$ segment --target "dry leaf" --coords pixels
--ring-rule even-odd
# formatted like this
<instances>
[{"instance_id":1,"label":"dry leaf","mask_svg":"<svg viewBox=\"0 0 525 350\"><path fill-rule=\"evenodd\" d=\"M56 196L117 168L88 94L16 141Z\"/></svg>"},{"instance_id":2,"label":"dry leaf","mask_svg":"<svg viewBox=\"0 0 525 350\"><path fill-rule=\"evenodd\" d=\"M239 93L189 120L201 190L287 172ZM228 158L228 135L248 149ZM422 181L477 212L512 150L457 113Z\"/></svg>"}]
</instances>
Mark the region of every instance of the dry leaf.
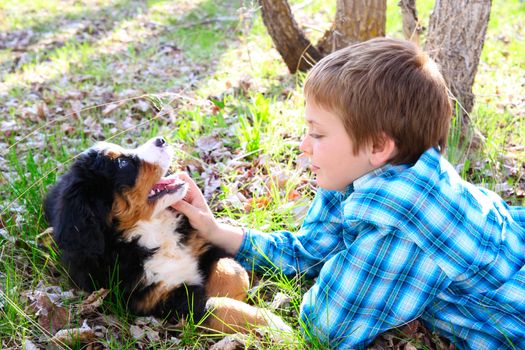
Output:
<instances>
[{"instance_id":1,"label":"dry leaf","mask_svg":"<svg viewBox=\"0 0 525 350\"><path fill-rule=\"evenodd\" d=\"M77 100L71 100L70 103L71 108L71 112L72 116L78 119L80 119L81 115L81 110L84 108L83 103Z\"/></svg>"},{"instance_id":2,"label":"dry leaf","mask_svg":"<svg viewBox=\"0 0 525 350\"><path fill-rule=\"evenodd\" d=\"M66 325L70 317L69 310L61 306L54 303L46 293L36 290L30 298L34 301L29 305L35 312L39 325L48 331L54 333Z\"/></svg>"},{"instance_id":3,"label":"dry leaf","mask_svg":"<svg viewBox=\"0 0 525 350\"><path fill-rule=\"evenodd\" d=\"M91 342L95 340L96 336L92 328L87 324L86 320L84 320L83 324L80 328L66 329L61 330L55 334L55 336L50 339L50 342L60 345L63 344L70 346L77 342L86 343Z\"/></svg>"},{"instance_id":4,"label":"dry leaf","mask_svg":"<svg viewBox=\"0 0 525 350\"><path fill-rule=\"evenodd\" d=\"M290 201L294 201L300 198L301 196L301 195L298 191L294 189L294 190L289 191L287 195L287 200Z\"/></svg>"},{"instance_id":5,"label":"dry leaf","mask_svg":"<svg viewBox=\"0 0 525 350\"><path fill-rule=\"evenodd\" d=\"M49 227L41 233L37 235L35 239L39 247L45 247L51 250L54 249L55 242L53 238L53 227Z\"/></svg>"},{"instance_id":6,"label":"dry leaf","mask_svg":"<svg viewBox=\"0 0 525 350\"><path fill-rule=\"evenodd\" d=\"M143 113L144 113L150 110L150 105L147 101L141 100L138 101L138 102L134 104L131 108L133 110L137 110Z\"/></svg>"},{"instance_id":7,"label":"dry leaf","mask_svg":"<svg viewBox=\"0 0 525 350\"><path fill-rule=\"evenodd\" d=\"M160 340L160 336L158 331L156 331L151 328L147 326L131 325L130 328L130 333L135 340L140 340L147 339L150 341L156 341Z\"/></svg>"},{"instance_id":8,"label":"dry leaf","mask_svg":"<svg viewBox=\"0 0 525 350\"><path fill-rule=\"evenodd\" d=\"M142 340L145 336L145 332L142 326L132 325L130 327L130 333L132 337L136 340Z\"/></svg>"},{"instance_id":9,"label":"dry leaf","mask_svg":"<svg viewBox=\"0 0 525 350\"><path fill-rule=\"evenodd\" d=\"M272 301L270 306L272 309L276 309L281 307L291 302L292 298L292 297L286 294L281 292L277 292L274 297Z\"/></svg>"},{"instance_id":10,"label":"dry leaf","mask_svg":"<svg viewBox=\"0 0 525 350\"><path fill-rule=\"evenodd\" d=\"M72 135L76 130L72 125L66 122L62 124L61 123L60 129L61 127L61 131L62 131L67 135Z\"/></svg>"},{"instance_id":11,"label":"dry leaf","mask_svg":"<svg viewBox=\"0 0 525 350\"><path fill-rule=\"evenodd\" d=\"M238 350L245 349L246 347L246 340L244 339L244 335L240 334L233 334L235 335L230 335L225 337L210 347L210 350Z\"/></svg>"},{"instance_id":12,"label":"dry leaf","mask_svg":"<svg viewBox=\"0 0 525 350\"><path fill-rule=\"evenodd\" d=\"M220 188L221 182L221 176L215 172L211 168L207 168L205 172L201 174L201 177L204 181L204 196L206 199L210 199L217 189Z\"/></svg>"},{"instance_id":13,"label":"dry leaf","mask_svg":"<svg viewBox=\"0 0 525 350\"><path fill-rule=\"evenodd\" d=\"M127 102L123 101L119 101L121 102L111 103L107 104L102 111L102 115L105 116L107 116L113 112Z\"/></svg>"},{"instance_id":14,"label":"dry leaf","mask_svg":"<svg viewBox=\"0 0 525 350\"><path fill-rule=\"evenodd\" d=\"M262 197L253 198L249 199L246 204L244 208L246 212L248 212L255 208L261 209L266 207L270 204L270 200L269 198L265 196L260 196Z\"/></svg>"},{"instance_id":15,"label":"dry leaf","mask_svg":"<svg viewBox=\"0 0 525 350\"><path fill-rule=\"evenodd\" d=\"M32 342L28 339L24 339L23 348L26 350L38 350L39 348Z\"/></svg>"},{"instance_id":16,"label":"dry leaf","mask_svg":"<svg viewBox=\"0 0 525 350\"><path fill-rule=\"evenodd\" d=\"M81 304L78 309L80 315L84 316L93 313L96 309L102 305L104 299L110 291L107 289L102 288L98 290L91 293Z\"/></svg>"},{"instance_id":17,"label":"dry leaf","mask_svg":"<svg viewBox=\"0 0 525 350\"><path fill-rule=\"evenodd\" d=\"M222 147L222 142L216 139L215 137L211 136L203 136L196 141L196 148L199 152L200 153L209 153L221 147Z\"/></svg>"},{"instance_id":18,"label":"dry leaf","mask_svg":"<svg viewBox=\"0 0 525 350\"><path fill-rule=\"evenodd\" d=\"M414 336L417 332L421 324L418 320L414 320L414 321L408 323L402 327L401 332L409 336Z\"/></svg>"},{"instance_id":19,"label":"dry leaf","mask_svg":"<svg viewBox=\"0 0 525 350\"><path fill-rule=\"evenodd\" d=\"M16 121L12 120L13 121L2 121L0 124L0 132L1 132L6 136L4 137L9 137L13 135L15 133L20 130L20 126L18 126Z\"/></svg>"}]
</instances>

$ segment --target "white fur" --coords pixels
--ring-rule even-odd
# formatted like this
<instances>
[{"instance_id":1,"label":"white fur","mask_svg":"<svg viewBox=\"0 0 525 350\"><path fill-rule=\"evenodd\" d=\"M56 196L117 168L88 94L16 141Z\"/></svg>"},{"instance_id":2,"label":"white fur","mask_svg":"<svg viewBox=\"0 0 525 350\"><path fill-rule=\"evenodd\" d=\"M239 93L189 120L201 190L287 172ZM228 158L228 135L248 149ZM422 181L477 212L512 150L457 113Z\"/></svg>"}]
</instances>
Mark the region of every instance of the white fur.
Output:
<instances>
[{"instance_id":1,"label":"white fur","mask_svg":"<svg viewBox=\"0 0 525 350\"><path fill-rule=\"evenodd\" d=\"M135 149L126 149L118 145L103 141L98 142L89 149L92 150L98 151L113 150L118 151L125 155L136 155L141 159L149 163L156 164L160 166L165 174L168 169L173 155L173 149L166 144L165 146L161 147L156 146L155 143L157 137L147 140L147 142ZM87 149L86 153L90 151Z\"/></svg>"},{"instance_id":2,"label":"white fur","mask_svg":"<svg viewBox=\"0 0 525 350\"><path fill-rule=\"evenodd\" d=\"M115 150L120 152L124 154L129 153L122 147L118 145L114 144L104 141L99 141L89 149L84 152L84 153L88 153L90 150L94 150L98 152L102 152L106 150Z\"/></svg>"},{"instance_id":3,"label":"white fur","mask_svg":"<svg viewBox=\"0 0 525 350\"><path fill-rule=\"evenodd\" d=\"M203 276L199 273L198 266L198 262L193 255L188 247L179 244L182 237L175 231L179 226L183 216L165 209L171 204L178 200L182 199L186 193L187 186L185 186L174 194L166 195L159 199L156 204L155 212L151 219L146 221L144 220L139 221L128 237L129 240L139 237L138 244L149 249L157 249L156 253L146 261L144 266L145 272L146 284L161 282L168 288L180 286L183 283L199 285L203 283Z\"/></svg>"},{"instance_id":4,"label":"white fur","mask_svg":"<svg viewBox=\"0 0 525 350\"><path fill-rule=\"evenodd\" d=\"M203 284L203 279L198 270L198 262L187 247L179 244L182 237L175 231L180 225L183 216L166 209L172 204L184 198L189 187L185 184L176 192L162 196L156 201L152 216L149 220L140 220L127 236L129 241L138 237L138 244L149 249L156 249L154 255L146 261L144 265L146 284L161 283L167 288L177 287L183 283L194 284ZM134 150L126 150L117 145L101 142L93 147L98 150L113 149L119 150L124 154L134 154L146 162L159 165L165 174L168 170L173 153L171 147L167 146L159 147L155 145L155 137Z\"/></svg>"},{"instance_id":5,"label":"white fur","mask_svg":"<svg viewBox=\"0 0 525 350\"><path fill-rule=\"evenodd\" d=\"M133 153L143 160L149 163L158 164L162 168L164 173L168 170L173 154L173 150L170 146L159 147L155 145L155 140L158 138L153 138L148 141L133 151Z\"/></svg>"}]
</instances>

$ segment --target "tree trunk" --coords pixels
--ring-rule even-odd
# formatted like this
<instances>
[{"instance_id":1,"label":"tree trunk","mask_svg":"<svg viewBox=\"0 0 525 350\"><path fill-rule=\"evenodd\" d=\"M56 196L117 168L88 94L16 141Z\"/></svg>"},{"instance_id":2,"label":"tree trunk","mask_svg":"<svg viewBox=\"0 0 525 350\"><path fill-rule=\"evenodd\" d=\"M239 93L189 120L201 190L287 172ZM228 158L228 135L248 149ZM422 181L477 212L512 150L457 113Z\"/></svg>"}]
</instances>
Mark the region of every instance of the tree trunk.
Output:
<instances>
[{"instance_id":1,"label":"tree trunk","mask_svg":"<svg viewBox=\"0 0 525 350\"><path fill-rule=\"evenodd\" d=\"M491 0L437 0L430 20L428 34L425 49L438 64L446 80L453 95L459 104L461 120L463 127L469 123L469 115L474 104L474 97L472 89L478 66L488 24L491 7Z\"/></svg>"},{"instance_id":2,"label":"tree trunk","mask_svg":"<svg viewBox=\"0 0 525 350\"><path fill-rule=\"evenodd\" d=\"M467 136L471 133L469 114L472 110L474 103L472 88L483 46L491 9L491 0L436 0L434 10L431 16L427 38L424 50L438 63L452 94L457 100L459 107L459 122L462 127L463 137ZM291 73L306 71L325 55L355 42L361 42L374 37L385 35L386 15L386 0L337 0L335 22L315 47L309 40L308 40L295 21L287 0L259 0L264 22L276 48L283 58ZM419 33L423 30L418 21L414 0L399 0L403 17L403 30L407 39L419 42ZM474 146L483 142L483 136L474 130L473 141Z\"/></svg>"},{"instance_id":3,"label":"tree trunk","mask_svg":"<svg viewBox=\"0 0 525 350\"><path fill-rule=\"evenodd\" d=\"M335 20L331 29L326 32L317 45L320 52L324 55L347 46L353 43L365 41L371 38L385 36L386 18L386 0L337 0Z\"/></svg>"},{"instance_id":4,"label":"tree trunk","mask_svg":"<svg viewBox=\"0 0 525 350\"><path fill-rule=\"evenodd\" d=\"M402 24L403 32L405 39L409 40L413 42L419 46L420 42L420 35L424 29L419 21L417 14L416 4L416 0L400 0L398 4L401 8L402 20Z\"/></svg>"},{"instance_id":5,"label":"tree trunk","mask_svg":"<svg viewBox=\"0 0 525 350\"><path fill-rule=\"evenodd\" d=\"M287 0L259 0L264 23L277 49L291 73L298 71L306 71L325 55L352 43L364 41L371 38L385 35L386 19L386 0L337 0L335 21L331 29L326 32L316 47L308 40L295 21Z\"/></svg>"},{"instance_id":6,"label":"tree trunk","mask_svg":"<svg viewBox=\"0 0 525 350\"><path fill-rule=\"evenodd\" d=\"M318 61L323 57L317 49L306 37L295 21L290 8L286 0L259 0L262 11L263 21L271 37L276 48L282 57L289 70L292 74L298 71L307 71Z\"/></svg>"}]
</instances>

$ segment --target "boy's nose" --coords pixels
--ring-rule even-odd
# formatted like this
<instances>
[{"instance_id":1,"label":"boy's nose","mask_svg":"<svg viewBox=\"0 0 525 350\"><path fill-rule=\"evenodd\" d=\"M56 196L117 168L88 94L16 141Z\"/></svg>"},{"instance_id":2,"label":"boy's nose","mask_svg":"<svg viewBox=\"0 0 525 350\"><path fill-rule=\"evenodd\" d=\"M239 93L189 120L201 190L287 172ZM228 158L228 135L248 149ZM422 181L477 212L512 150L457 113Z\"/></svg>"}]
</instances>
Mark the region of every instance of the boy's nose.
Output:
<instances>
[{"instance_id":1,"label":"boy's nose","mask_svg":"<svg viewBox=\"0 0 525 350\"><path fill-rule=\"evenodd\" d=\"M310 144L308 135L306 134L303 138L298 149L304 153L309 154L311 154L310 149Z\"/></svg>"}]
</instances>

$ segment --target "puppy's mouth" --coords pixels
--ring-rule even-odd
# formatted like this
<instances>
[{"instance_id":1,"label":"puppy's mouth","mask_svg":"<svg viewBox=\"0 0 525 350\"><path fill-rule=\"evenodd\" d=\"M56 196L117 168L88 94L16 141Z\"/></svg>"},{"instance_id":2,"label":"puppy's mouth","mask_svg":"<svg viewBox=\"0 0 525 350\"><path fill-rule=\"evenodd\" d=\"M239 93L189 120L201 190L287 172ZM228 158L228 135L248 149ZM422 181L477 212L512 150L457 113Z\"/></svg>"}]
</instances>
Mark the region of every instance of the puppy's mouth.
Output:
<instances>
[{"instance_id":1,"label":"puppy's mouth","mask_svg":"<svg viewBox=\"0 0 525 350\"><path fill-rule=\"evenodd\" d=\"M185 186L185 182L177 178L169 177L165 177L155 184L148 195L148 199L150 202L155 201L166 195L175 193Z\"/></svg>"}]
</instances>

